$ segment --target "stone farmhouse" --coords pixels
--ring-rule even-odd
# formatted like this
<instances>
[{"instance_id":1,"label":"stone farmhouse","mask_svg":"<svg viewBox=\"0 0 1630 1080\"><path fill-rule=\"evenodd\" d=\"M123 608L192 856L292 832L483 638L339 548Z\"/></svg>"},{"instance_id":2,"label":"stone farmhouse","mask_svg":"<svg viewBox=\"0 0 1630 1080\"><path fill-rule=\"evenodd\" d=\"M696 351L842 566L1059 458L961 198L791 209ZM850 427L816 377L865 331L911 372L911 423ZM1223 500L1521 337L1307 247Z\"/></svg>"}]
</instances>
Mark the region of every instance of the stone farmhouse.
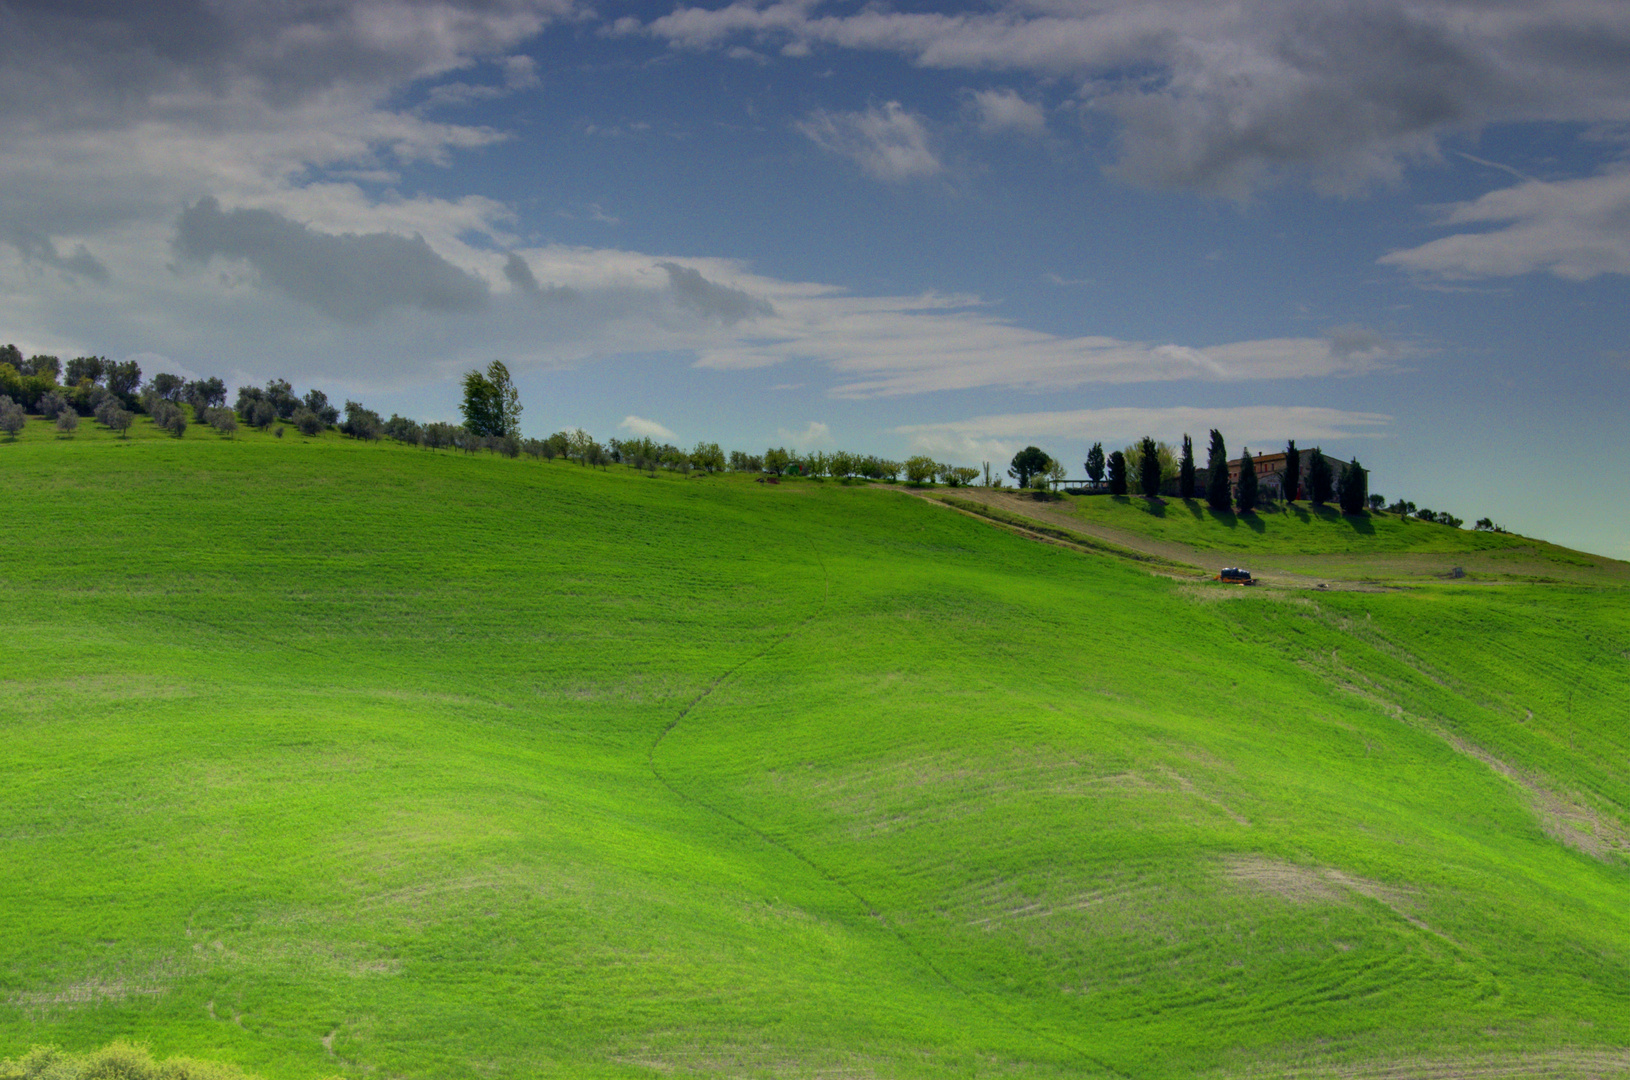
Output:
<instances>
[{"instance_id":1,"label":"stone farmhouse","mask_svg":"<svg viewBox=\"0 0 1630 1080\"><path fill-rule=\"evenodd\" d=\"M1285 498L1284 481L1288 455L1282 451L1277 453L1265 454L1254 457L1254 469L1257 477L1259 494L1262 499L1273 500ZM1315 450L1298 450L1300 461L1300 489L1293 495L1297 499L1307 499L1307 481ZM1230 490L1237 492L1241 458L1228 461ZM1339 479L1347 463L1329 455L1322 455L1330 467L1332 478Z\"/></svg>"}]
</instances>

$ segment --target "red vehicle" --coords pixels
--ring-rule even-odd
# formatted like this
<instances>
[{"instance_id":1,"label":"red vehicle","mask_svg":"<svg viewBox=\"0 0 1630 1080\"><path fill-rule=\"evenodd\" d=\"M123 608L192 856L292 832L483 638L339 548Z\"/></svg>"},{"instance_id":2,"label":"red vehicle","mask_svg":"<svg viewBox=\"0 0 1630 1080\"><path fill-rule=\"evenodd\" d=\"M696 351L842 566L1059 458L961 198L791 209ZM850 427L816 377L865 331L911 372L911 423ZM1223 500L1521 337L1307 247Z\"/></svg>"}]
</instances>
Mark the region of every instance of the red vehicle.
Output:
<instances>
[{"instance_id":1,"label":"red vehicle","mask_svg":"<svg viewBox=\"0 0 1630 1080\"><path fill-rule=\"evenodd\" d=\"M1256 582L1248 570L1235 567L1223 568L1214 580L1246 586L1255 586Z\"/></svg>"}]
</instances>

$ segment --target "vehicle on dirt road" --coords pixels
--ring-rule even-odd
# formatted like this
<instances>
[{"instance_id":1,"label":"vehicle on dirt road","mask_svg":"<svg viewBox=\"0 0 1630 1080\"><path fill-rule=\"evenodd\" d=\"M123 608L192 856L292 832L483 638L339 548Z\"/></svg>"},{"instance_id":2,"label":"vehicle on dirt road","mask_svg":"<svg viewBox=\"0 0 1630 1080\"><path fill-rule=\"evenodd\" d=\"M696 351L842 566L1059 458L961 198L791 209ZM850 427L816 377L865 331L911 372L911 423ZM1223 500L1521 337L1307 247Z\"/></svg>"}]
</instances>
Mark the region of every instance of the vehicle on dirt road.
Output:
<instances>
[{"instance_id":1,"label":"vehicle on dirt road","mask_svg":"<svg viewBox=\"0 0 1630 1080\"><path fill-rule=\"evenodd\" d=\"M1249 586L1258 584L1249 571L1235 567L1223 568L1215 579L1222 582Z\"/></svg>"}]
</instances>

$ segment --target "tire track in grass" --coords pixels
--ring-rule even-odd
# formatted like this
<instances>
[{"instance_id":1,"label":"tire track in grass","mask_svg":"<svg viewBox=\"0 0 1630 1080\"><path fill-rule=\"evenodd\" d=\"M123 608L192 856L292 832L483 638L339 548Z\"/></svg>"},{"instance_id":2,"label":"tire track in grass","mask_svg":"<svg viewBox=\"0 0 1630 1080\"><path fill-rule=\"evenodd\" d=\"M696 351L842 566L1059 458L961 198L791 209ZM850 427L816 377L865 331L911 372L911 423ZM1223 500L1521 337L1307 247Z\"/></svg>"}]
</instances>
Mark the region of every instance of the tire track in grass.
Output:
<instances>
[{"instance_id":1,"label":"tire track in grass","mask_svg":"<svg viewBox=\"0 0 1630 1080\"><path fill-rule=\"evenodd\" d=\"M798 624L720 674L678 710L677 714L659 731L648 749L647 762L652 776L675 797L719 817L796 860L829 885L846 894L884 927L896 942L945 985L984 1012L988 1018L1024 1032L1037 1040L1067 1051L1109 1075L1128 1079L1130 1075L1086 1050L1058 1036L1031 1026L986 993L959 983L897 927L888 922L876 906L854 886L794 846L721 807L681 789L656 766L655 754L671 732L738 672L763 659L814 623L825 612L830 596L830 577L823 557L811 541L810 548L823 572L823 594L818 607Z\"/></svg>"}]
</instances>

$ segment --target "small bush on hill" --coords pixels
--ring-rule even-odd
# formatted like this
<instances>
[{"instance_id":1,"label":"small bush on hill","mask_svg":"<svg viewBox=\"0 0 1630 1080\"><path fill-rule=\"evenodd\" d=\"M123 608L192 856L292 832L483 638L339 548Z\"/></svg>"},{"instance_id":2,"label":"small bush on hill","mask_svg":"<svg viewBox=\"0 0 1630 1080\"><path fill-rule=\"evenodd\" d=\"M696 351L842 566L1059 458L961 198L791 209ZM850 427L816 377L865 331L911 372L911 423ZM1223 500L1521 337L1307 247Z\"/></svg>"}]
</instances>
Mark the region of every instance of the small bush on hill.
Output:
<instances>
[{"instance_id":1,"label":"small bush on hill","mask_svg":"<svg viewBox=\"0 0 1630 1080\"><path fill-rule=\"evenodd\" d=\"M77 413L65 407L56 416L56 426L58 431L71 436L75 433L79 424L79 417Z\"/></svg>"}]
</instances>

